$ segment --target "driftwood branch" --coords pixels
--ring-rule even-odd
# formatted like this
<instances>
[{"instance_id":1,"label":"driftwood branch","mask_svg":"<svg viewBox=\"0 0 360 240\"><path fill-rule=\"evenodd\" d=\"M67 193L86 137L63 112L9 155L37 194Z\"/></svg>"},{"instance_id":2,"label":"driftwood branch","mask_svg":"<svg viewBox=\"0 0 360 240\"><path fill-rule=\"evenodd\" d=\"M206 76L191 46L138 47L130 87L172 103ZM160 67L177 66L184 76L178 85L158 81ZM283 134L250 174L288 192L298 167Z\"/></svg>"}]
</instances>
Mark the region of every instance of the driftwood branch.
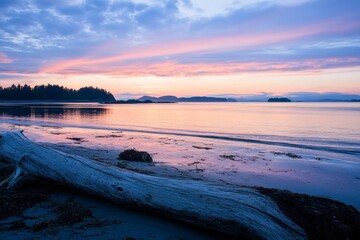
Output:
<instances>
[{"instance_id":1,"label":"driftwood branch","mask_svg":"<svg viewBox=\"0 0 360 240\"><path fill-rule=\"evenodd\" d=\"M151 212L185 222L190 224L236 236L245 236L258 239L307 239L304 231L284 215L270 198L253 189L243 187L235 188L213 185L199 181L171 179L140 174L105 165L95 161L81 157L64 153L30 141L20 132L10 132L0 135L0 156L16 164L16 170L12 176L0 184L13 187L20 181L26 181L26 177L34 177L47 179L68 185L74 188L105 198L117 203L121 206L125 206Z\"/></svg>"}]
</instances>

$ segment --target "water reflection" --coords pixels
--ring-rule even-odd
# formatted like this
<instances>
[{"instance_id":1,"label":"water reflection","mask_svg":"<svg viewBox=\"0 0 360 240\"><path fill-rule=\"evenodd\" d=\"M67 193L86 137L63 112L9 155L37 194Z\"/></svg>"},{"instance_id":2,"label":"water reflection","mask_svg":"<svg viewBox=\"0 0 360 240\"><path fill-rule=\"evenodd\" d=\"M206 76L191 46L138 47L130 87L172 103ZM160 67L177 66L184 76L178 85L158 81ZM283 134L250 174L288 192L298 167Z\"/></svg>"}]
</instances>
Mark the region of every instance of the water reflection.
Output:
<instances>
[{"instance_id":1,"label":"water reflection","mask_svg":"<svg viewBox=\"0 0 360 240\"><path fill-rule=\"evenodd\" d=\"M240 138L247 138L285 142L308 143L310 139L323 142L326 138L326 144L337 145L351 142L358 143L360 131L359 119L360 107L359 103L237 103L189 103L167 104L121 104L73 103L69 104L65 103L59 104L10 103L0 103L0 116L21 118L34 119L50 119L54 123L97 127L102 128L122 128L146 130L159 133L168 132L180 132L192 134L209 134Z\"/></svg>"},{"instance_id":2,"label":"water reflection","mask_svg":"<svg viewBox=\"0 0 360 240\"><path fill-rule=\"evenodd\" d=\"M109 109L102 107L75 106L63 105L8 105L6 106L0 106L0 116L16 117L39 118L55 118L59 119L76 118L96 118L100 116L108 114Z\"/></svg>"}]
</instances>

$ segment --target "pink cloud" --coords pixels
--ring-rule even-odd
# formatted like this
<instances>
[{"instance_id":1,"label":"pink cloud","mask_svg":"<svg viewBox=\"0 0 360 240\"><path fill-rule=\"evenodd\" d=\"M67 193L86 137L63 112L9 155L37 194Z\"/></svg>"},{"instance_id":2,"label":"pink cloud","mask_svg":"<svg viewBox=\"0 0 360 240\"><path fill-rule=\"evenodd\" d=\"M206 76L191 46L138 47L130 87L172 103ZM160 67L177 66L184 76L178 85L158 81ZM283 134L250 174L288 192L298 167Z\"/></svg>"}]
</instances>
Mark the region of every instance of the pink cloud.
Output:
<instances>
[{"instance_id":1,"label":"pink cloud","mask_svg":"<svg viewBox=\"0 0 360 240\"><path fill-rule=\"evenodd\" d=\"M5 53L0 52L0 63L5 64L11 63L14 61L8 57Z\"/></svg>"},{"instance_id":2,"label":"pink cloud","mask_svg":"<svg viewBox=\"0 0 360 240\"><path fill-rule=\"evenodd\" d=\"M93 57L83 57L74 59L59 61L50 65L45 66L39 71L45 73L76 73L77 69L83 69L88 68L91 73L98 65L102 65L102 68L111 68L106 64L117 64L120 68L124 65L124 61L131 60L139 60L154 57L166 57L179 54L202 52L214 52L229 49L235 49L239 50L268 44L285 42L310 36L326 33L343 32L358 27L360 23L355 22L350 24L344 24L338 21L328 21L310 26L279 32L270 32L258 34L217 37L202 39L194 39L140 46L128 50L121 54L115 54L111 56L99 58ZM100 48L104 48L103 44Z\"/></svg>"},{"instance_id":3,"label":"pink cloud","mask_svg":"<svg viewBox=\"0 0 360 240\"><path fill-rule=\"evenodd\" d=\"M114 76L136 77L143 76L209 76L232 75L242 73L271 72L297 72L301 71L303 75L307 71L320 71L323 69L331 69L343 67L360 66L360 58L328 58L326 59L313 59L293 61L279 61L255 62L233 63L181 63L174 61L166 61L153 63L147 62L129 64L125 64L118 66L109 66L105 68L101 65L89 66L80 66L76 69L71 69L63 70L61 74L75 75L100 74Z\"/></svg>"}]
</instances>

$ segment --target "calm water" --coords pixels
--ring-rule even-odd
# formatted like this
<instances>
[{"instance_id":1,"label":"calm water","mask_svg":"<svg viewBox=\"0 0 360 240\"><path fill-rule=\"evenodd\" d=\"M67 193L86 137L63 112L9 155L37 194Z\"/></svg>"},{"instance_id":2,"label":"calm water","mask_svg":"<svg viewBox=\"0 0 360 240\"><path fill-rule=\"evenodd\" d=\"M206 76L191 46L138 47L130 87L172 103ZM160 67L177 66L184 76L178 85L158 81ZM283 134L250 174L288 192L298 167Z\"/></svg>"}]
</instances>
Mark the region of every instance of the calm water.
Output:
<instances>
[{"instance_id":1,"label":"calm water","mask_svg":"<svg viewBox=\"0 0 360 240\"><path fill-rule=\"evenodd\" d=\"M86 128L113 129L146 132L157 134L167 134L193 136L201 138L211 138L229 141L240 141L320 150L338 152L360 156L360 103L213 103L192 103L158 104L114 105L86 104L3 104L0 107L1 122L6 122L27 124L61 126L68 126Z\"/></svg>"}]
</instances>

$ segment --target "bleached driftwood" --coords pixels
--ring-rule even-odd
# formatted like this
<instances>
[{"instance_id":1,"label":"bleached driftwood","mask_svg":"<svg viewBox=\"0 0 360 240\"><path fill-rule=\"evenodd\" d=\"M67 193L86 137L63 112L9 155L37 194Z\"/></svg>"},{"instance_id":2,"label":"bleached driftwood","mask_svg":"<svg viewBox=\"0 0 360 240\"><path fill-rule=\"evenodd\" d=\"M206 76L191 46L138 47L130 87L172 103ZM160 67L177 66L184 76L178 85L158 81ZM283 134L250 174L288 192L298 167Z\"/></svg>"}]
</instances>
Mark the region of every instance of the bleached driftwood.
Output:
<instances>
[{"instance_id":1,"label":"bleached driftwood","mask_svg":"<svg viewBox=\"0 0 360 240\"><path fill-rule=\"evenodd\" d=\"M16 170L13 175L2 183L11 187L28 176L52 180L110 200L122 206L128 206L165 216L198 226L237 236L247 236L258 239L306 239L304 231L285 216L271 199L253 189L218 186L199 181L171 179L160 177L145 175L107 166L89 159L61 152L28 140L21 132L9 132L0 135L0 156L16 164Z\"/></svg>"}]
</instances>

